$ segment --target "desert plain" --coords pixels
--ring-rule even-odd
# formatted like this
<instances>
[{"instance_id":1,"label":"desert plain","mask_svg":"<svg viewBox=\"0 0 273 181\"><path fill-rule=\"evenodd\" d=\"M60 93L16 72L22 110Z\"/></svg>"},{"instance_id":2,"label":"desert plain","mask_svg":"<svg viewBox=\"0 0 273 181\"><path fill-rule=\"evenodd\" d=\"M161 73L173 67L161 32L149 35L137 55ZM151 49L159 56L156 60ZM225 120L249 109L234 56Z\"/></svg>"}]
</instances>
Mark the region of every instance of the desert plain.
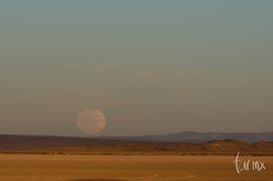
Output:
<instances>
[{"instance_id":1,"label":"desert plain","mask_svg":"<svg viewBox=\"0 0 273 181\"><path fill-rule=\"evenodd\" d=\"M189 180L203 181L271 181L273 177L273 156L242 156L238 159L242 161L253 160L264 162L265 169L259 171L250 169L237 174L234 161L237 155L186 155L181 156L177 155L69 155L71 154L63 155L23 154L0 154L0 180L3 181L128 181L161 181L165 180L182 181L191 181Z\"/></svg>"}]
</instances>

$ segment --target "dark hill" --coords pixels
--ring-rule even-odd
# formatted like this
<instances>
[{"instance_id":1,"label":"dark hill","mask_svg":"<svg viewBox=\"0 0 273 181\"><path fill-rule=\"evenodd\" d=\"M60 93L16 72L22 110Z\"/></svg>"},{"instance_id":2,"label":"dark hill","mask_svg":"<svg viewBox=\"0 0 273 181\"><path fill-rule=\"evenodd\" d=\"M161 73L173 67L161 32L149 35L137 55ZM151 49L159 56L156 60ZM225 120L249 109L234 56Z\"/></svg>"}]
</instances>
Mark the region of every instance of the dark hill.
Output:
<instances>
[{"instance_id":1,"label":"dark hill","mask_svg":"<svg viewBox=\"0 0 273 181\"><path fill-rule=\"evenodd\" d=\"M100 138L90 138L68 137L46 136L31 136L9 135L0 135L0 152L5 153L32 153L55 154L173 154L177 155L186 154L235 154L239 152L247 154L264 155L273 155L273 142L266 142L264 141L253 143L235 140L211 140L207 142L198 143L184 142L171 142L145 141L133 140L135 141Z\"/></svg>"}]
</instances>

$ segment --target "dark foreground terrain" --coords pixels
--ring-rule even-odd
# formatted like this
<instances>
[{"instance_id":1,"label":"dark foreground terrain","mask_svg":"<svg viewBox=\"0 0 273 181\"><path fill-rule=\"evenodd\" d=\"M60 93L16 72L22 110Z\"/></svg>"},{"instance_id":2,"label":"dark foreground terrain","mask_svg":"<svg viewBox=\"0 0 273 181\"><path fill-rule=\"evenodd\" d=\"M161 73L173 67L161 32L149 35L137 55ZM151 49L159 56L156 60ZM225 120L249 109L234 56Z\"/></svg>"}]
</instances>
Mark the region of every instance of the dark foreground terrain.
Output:
<instances>
[{"instance_id":1,"label":"dark foreground terrain","mask_svg":"<svg viewBox=\"0 0 273 181\"><path fill-rule=\"evenodd\" d=\"M72 181L170 181L232 181L271 181L273 177L273 142L263 142L251 143L233 140L217 140L200 143L189 143L183 142L179 143L150 141L124 140L100 138L79 138L65 137L43 136L21 136L1 135L0 140L0 180L3 181ZM241 168L244 163L249 163L248 169L237 172L235 160L239 151L240 153L238 158Z\"/></svg>"},{"instance_id":2,"label":"dark foreground terrain","mask_svg":"<svg viewBox=\"0 0 273 181\"><path fill-rule=\"evenodd\" d=\"M186 154L197 155L217 154L224 155L234 155L238 152L247 155L273 155L273 142L265 142L261 141L256 143L250 143L242 141L230 140L215 140L202 143L188 143L184 142L178 143L163 142L141 141L118 140L102 138L84 138L66 137L44 136L29 136L7 135L0 135L0 152L5 153L27 153L50 154L91 154L96 155L98 154L113 155L117 154L122 155L140 155L144 154L152 155L156 154L163 155L182 155Z\"/></svg>"}]
</instances>

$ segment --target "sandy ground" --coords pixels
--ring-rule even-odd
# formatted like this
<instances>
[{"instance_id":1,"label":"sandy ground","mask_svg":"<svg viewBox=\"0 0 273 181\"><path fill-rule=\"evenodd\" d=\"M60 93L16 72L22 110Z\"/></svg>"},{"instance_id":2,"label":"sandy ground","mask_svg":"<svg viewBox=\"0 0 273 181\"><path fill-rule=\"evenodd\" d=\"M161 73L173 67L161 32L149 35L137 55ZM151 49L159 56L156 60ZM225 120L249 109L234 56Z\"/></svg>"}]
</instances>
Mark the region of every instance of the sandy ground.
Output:
<instances>
[{"instance_id":1,"label":"sandy ground","mask_svg":"<svg viewBox=\"0 0 273 181\"><path fill-rule=\"evenodd\" d=\"M254 181L271 181L273 178L273 157L239 157L240 162L250 160L250 166L248 171L243 171L239 174L237 173L234 161L236 156L107 156L101 155L97 156L87 155L31 155L9 154L0 154L0 181L41 181L45 180L50 181L60 180L69 181L111 181L134 180L147 181L160 180L190 180L205 181L209 180L218 181L230 181L228 180L245 181L249 180ZM251 165L252 161L264 162L265 169L260 170L262 171L253 170Z\"/></svg>"}]
</instances>

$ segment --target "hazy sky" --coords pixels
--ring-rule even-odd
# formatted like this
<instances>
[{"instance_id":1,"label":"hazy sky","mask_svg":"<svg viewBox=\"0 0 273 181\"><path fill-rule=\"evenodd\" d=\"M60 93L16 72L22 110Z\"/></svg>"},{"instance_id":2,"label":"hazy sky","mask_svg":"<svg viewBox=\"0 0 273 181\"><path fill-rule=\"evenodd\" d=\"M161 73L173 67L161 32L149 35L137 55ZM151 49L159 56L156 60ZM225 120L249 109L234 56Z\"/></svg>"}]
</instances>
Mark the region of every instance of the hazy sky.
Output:
<instances>
[{"instance_id":1,"label":"hazy sky","mask_svg":"<svg viewBox=\"0 0 273 181\"><path fill-rule=\"evenodd\" d=\"M77 127L75 121L79 112L87 108L98 108L106 114L107 126L99 135L136 135L170 133L181 131L258 131L273 131L273 0L267 0L117 0L99 0L95 1L81 0L23 0L2 0L0 4L0 134L42 134L74 136L84 136Z\"/></svg>"}]
</instances>

